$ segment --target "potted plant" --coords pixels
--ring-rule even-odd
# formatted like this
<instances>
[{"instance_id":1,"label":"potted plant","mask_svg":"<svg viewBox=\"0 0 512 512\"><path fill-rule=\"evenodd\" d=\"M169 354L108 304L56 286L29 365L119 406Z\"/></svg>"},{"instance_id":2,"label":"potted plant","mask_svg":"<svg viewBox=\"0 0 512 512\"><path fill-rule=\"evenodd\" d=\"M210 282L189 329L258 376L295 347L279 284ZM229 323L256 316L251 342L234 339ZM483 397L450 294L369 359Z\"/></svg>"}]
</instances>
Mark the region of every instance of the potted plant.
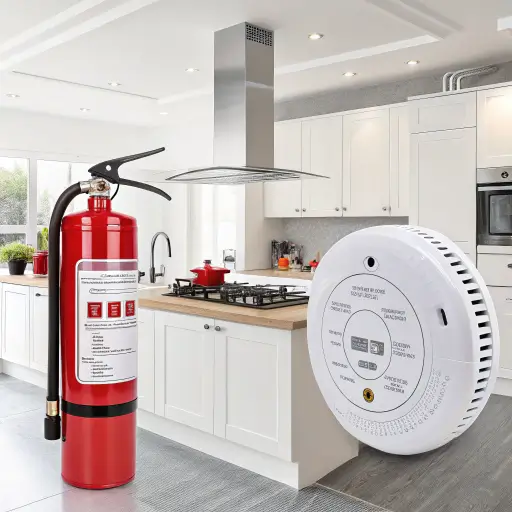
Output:
<instances>
[{"instance_id":1,"label":"potted plant","mask_svg":"<svg viewBox=\"0 0 512 512\"><path fill-rule=\"evenodd\" d=\"M34 252L34 248L19 242L13 242L0 247L0 262L8 262L9 272L12 275L23 275L28 261L31 263Z\"/></svg>"}]
</instances>

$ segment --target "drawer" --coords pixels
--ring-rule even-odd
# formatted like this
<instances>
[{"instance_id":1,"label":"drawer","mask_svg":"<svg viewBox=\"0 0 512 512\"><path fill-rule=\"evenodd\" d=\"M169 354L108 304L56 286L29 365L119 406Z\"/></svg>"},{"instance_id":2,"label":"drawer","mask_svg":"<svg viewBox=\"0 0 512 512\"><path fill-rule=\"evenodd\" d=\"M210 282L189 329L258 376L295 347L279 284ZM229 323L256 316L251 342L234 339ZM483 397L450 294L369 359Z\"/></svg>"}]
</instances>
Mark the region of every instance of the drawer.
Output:
<instances>
[{"instance_id":1,"label":"drawer","mask_svg":"<svg viewBox=\"0 0 512 512\"><path fill-rule=\"evenodd\" d=\"M512 369L512 288L504 287L488 287L497 313L500 335L500 367L503 368Z\"/></svg>"},{"instance_id":2,"label":"drawer","mask_svg":"<svg viewBox=\"0 0 512 512\"><path fill-rule=\"evenodd\" d=\"M489 286L498 286L502 287L507 286L512 286L512 255L496 254L478 254L478 269L482 275L486 284Z\"/></svg>"},{"instance_id":3,"label":"drawer","mask_svg":"<svg viewBox=\"0 0 512 512\"><path fill-rule=\"evenodd\" d=\"M476 127L476 109L477 101L476 92L465 93L411 101L409 107L410 133L418 133L465 128Z\"/></svg>"}]
</instances>

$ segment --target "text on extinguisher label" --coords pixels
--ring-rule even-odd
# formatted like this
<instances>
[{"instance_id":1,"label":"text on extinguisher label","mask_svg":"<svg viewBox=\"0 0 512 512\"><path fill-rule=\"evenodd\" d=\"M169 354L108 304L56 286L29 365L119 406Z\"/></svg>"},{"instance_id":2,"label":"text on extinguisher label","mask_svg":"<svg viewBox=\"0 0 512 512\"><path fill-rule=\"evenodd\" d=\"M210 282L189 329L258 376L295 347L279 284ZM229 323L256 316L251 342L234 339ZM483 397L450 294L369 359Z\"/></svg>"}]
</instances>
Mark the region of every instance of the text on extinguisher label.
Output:
<instances>
[{"instance_id":1,"label":"text on extinguisher label","mask_svg":"<svg viewBox=\"0 0 512 512\"><path fill-rule=\"evenodd\" d=\"M77 380L86 384L117 383L135 379L137 372L137 304L138 270L77 270L77 309L78 313L76 354L77 360Z\"/></svg>"}]
</instances>

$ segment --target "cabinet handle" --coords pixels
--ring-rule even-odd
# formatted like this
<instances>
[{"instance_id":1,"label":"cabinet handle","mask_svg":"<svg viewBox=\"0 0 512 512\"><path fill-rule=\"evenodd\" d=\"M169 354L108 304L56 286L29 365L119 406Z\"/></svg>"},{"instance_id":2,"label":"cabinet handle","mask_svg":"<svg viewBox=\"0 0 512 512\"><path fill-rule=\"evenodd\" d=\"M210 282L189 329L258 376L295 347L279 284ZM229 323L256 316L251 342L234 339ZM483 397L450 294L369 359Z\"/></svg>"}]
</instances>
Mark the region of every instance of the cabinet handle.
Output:
<instances>
[{"instance_id":1,"label":"cabinet handle","mask_svg":"<svg viewBox=\"0 0 512 512\"><path fill-rule=\"evenodd\" d=\"M343 207L342 209L343 211L347 211L347 207Z\"/></svg>"},{"instance_id":2,"label":"cabinet handle","mask_svg":"<svg viewBox=\"0 0 512 512\"><path fill-rule=\"evenodd\" d=\"M215 331L219 332L220 330L221 332L221 327L219 326L215 326Z\"/></svg>"},{"instance_id":3,"label":"cabinet handle","mask_svg":"<svg viewBox=\"0 0 512 512\"><path fill-rule=\"evenodd\" d=\"M335 211L340 211L340 208L339 207L335 207Z\"/></svg>"},{"instance_id":4,"label":"cabinet handle","mask_svg":"<svg viewBox=\"0 0 512 512\"><path fill-rule=\"evenodd\" d=\"M210 326L208 324L204 324L204 329L208 330L209 328L210 330Z\"/></svg>"},{"instance_id":5,"label":"cabinet handle","mask_svg":"<svg viewBox=\"0 0 512 512\"><path fill-rule=\"evenodd\" d=\"M306 208L303 208L302 211L305 212L306 212Z\"/></svg>"},{"instance_id":6,"label":"cabinet handle","mask_svg":"<svg viewBox=\"0 0 512 512\"><path fill-rule=\"evenodd\" d=\"M383 211L387 211L388 209L388 207L384 206L382 208Z\"/></svg>"},{"instance_id":7,"label":"cabinet handle","mask_svg":"<svg viewBox=\"0 0 512 512\"><path fill-rule=\"evenodd\" d=\"M296 207L295 212L300 212L300 210L301 209L297 208Z\"/></svg>"},{"instance_id":8,"label":"cabinet handle","mask_svg":"<svg viewBox=\"0 0 512 512\"><path fill-rule=\"evenodd\" d=\"M35 295L36 297L40 297L42 295L40 293L36 293Z\"/></svg>"},{"instance_id":9,"label":"cabinet handle","mask_svg":"<svg viewBox=\"0 0 512 512\"><path fill-rule=\"evenodd\" d=\"M511 263L506 266L511 269L512 269L512 263Z\"/></svg>"}]
</instances>

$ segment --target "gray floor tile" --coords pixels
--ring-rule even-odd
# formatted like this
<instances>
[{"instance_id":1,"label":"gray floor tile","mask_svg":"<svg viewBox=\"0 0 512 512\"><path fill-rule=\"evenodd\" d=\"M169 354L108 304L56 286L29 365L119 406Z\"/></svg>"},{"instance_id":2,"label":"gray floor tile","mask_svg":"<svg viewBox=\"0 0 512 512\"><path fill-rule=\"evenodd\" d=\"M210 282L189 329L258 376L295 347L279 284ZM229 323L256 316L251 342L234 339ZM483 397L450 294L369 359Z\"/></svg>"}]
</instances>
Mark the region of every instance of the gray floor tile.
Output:
<instances>
[{"instance_id":1,"label":"gray floor tile","mask_svg":"<svg viewBox=\"0 0 512 512\"><path fill-rule=\"evenodd\" d=\"M9 379L3 379L0 383L0 418L4 418L10 416L34 410L45 406L45 393L43 389L9 377Z\"/></svg>"}]
</instances>

